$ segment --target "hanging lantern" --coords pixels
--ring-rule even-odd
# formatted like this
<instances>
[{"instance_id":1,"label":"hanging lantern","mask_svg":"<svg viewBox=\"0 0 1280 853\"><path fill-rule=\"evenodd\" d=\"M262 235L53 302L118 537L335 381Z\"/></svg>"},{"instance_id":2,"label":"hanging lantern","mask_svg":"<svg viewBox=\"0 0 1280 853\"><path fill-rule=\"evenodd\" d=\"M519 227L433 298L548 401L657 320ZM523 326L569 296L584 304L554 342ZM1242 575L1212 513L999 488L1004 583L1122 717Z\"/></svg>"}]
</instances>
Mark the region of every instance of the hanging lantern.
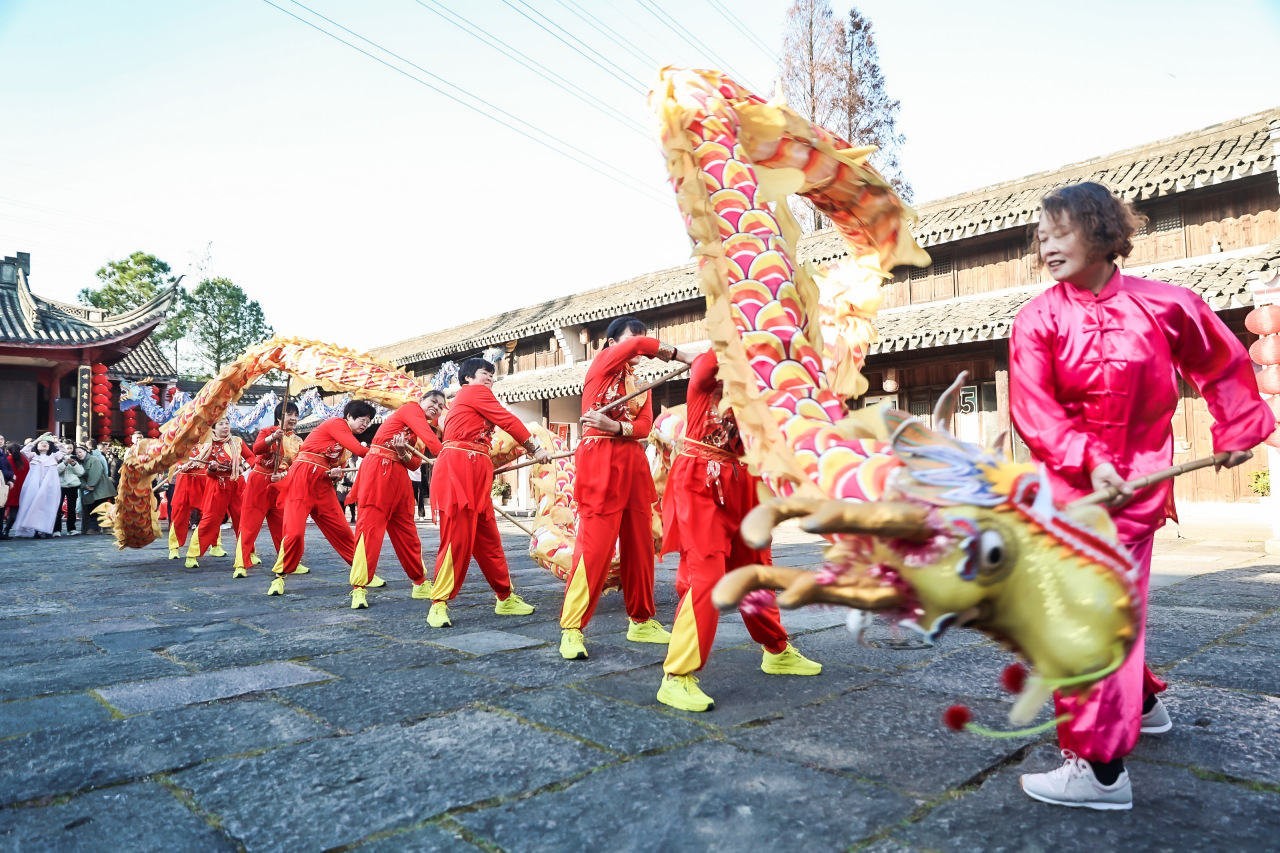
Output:
<instances>
[{"instance_id":1,"label":"hanging lantern","mask_svg":"<svg viewBox=\"0 0 1280 853\"><path fill-rule=\"evenodd\" d=\"M1252 360L1264 368L1255 375L1259 391L1266 395L1280 395L1280 304L1269 304L1254 308L1245 318L1245 325L1248 330L1261 336L1249 348L1249 354ZM1277 429L1264 441L1267 445L1280 449L1280 417L1276 417ZM1280 410L1280 397L1272 396L1266 401L1274 416Z\"/></svg>"},{"instance_id":2,"label":"hanging lantern","mask_svg":"<svg viewBox=\"0 0 1280 853\"><path fill-rule=\"evenodd\" d=\"M159 437L160 432L157 426L153 423L149 428L147 432L148 437L153 439Z\"/></svg>"},{"instance_id":3,"label":"hanging lantern","mask_svg":"<svg viewBox=\"0 0 1280 853\"><path fill-rule=\"evenodd\" d=\"M91 366L91 372L96 375L102 375L107 373L108 368L104 364L98 363Z\"/></svg>"}]
</instances>

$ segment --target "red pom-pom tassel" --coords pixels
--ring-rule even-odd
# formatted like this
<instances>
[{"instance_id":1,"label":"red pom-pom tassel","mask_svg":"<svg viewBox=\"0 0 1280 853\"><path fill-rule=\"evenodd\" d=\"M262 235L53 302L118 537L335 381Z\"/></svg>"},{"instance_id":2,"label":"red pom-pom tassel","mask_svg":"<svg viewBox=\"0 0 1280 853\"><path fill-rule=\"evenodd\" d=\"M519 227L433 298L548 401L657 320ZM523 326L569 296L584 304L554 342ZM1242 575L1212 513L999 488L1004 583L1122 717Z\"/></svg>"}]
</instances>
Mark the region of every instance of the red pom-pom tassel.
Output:
<instances>
[{"instance_id":1,"label":"red pom-pom tassel","mask_svg":"<svg viewBox=\"0 0 1280 853\"><path fill-rule=\"evenodd\" d=\"M1004 689L1014 694L1020 694L1023 690L1028 673L1025 666L1020 663L1014 663L1007 666L1001 673L1000 681Z\"/></svg>"},{"instance_id":2,"label":"red pom-pom tassel","mask_svg":"<svg viewBox=\"0 0 1280 853\"><path fill-rule=\"evenodd\" d=\"M972 719L971 711L965 705L952 705L944 712L943 719L944 725L948 728L954 731L962 731L965 727Z\"/></svg>"}]
</instances>

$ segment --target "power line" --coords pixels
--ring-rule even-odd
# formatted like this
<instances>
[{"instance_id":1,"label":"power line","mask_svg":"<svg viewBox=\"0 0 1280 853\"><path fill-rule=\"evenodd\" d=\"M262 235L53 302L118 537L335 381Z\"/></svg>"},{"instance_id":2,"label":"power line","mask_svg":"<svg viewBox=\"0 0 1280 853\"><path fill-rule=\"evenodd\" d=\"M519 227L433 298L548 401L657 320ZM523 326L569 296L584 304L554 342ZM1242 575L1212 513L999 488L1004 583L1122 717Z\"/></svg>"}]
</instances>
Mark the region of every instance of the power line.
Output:
<instances>
[{"instance_id":1,"label":"power line","mask_svg":"<svg viewBox=\"0 0 1280 853\"><path fill-rule=\"evenodd\" d=\"M418 5L530 70L627 128L645 137L649 136L640 124L606 102L575 87L573 83L480 27L470 20L441 3L431 0L431 6L423 0L412 0Z\"/></svg>"},{"instance_id":2,"label":"power line","mask_svg":"<svg viewBox=\"0 0 1280 853\"><path fill-rule=\"evenodd\" d=\"M745 36L752 44L756 46L772 61L777 62L779 58L776 50L770 50L758 36L747 28L718 0L707 0L708 4L725 18L731 25Z\"/></svg>"},{"instance_id":3,"label":"power line","mask_svg":"<svg viewBox=\"0 0 1280 853\"><path fill-rule=\"evenodd\" d=\"M617 32L571 0L557 0L558 3L569 11L628 52L634 57L652 67L656 68L658 64L657 60L650 56L628 39Z\"/></svg>"},{"instance_id":4,"label":"power line","mask_svg":"<svg viewBox=\"0 0 1280 853\"><path fill-rule=\"evenodd\" d=\"M615 69L621 74L617 73L595 59L589 56L576 46L560 36L544 25L513 5L509 0L500 0L506 5L605 71L642 95L646 93L646 87L632 75L610 60L599 53L537 10L527 6L522 0L516 0L534 12L583 46L590 50Z\"/></svg>"},{"instance_id":5,"label":"power line","mask_svg":"<svg viewBox=\"0 0 1280 853\"><path fill-rule=\"evenodd\" d=\"M696 53L704 53L718 63L720 69L730 73L733 77L744 84L751 85L744 76L735 71L725 60L705 45L700 45L689 31L668 13L651 0L636 0L639 4L679 37L693 48Z\"/></svg>"},{"instance_id":6,"label":"power line","mask_svg":"<svg viewBox=\"0 0 1280 853\"><path fill-rule=\"evenodd\" d=\"M306 19L301 17L269 0L261 0L266 4L420 84L457 103L595 172L668 208L669 203L645 185L629 183L584 161L514 125L510 124L446 91L371 53ZM621 170L556 137L428 71L374 42L323 16L296 0L290 0L293 4L334 25L389 55L478 101L493 110L550 138L560 145L619 173L629 180L635 180Z\"/></svg>"}]
</instances>

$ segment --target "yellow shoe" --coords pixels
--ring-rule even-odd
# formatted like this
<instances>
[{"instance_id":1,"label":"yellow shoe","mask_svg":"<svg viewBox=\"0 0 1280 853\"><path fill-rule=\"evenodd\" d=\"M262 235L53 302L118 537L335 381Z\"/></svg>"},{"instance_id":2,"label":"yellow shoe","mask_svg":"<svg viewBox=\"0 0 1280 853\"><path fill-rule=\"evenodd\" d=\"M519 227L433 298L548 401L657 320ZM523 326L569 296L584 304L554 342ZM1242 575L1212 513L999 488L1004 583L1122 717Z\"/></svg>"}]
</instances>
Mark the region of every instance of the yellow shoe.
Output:
<instances>
[{"instance_id":1,"label":"yellow shoe","mask_svg":"<svg viewBox=\"0 0 1280 853\"><path fill-rule=\"evenodd\" d=\"M222 557L226 556L226 552L221 545L215 543L208 551L209 555L215 557Z\"/></svg>"},{"instance_id":2,"label":"yellow shoe","mask_svg":"<svg viewBox=\"0 0 1280 853\"><path fill-rule=\"evenodd\" d=\"M715 706L714 700L703 692L698 685L698 679L692 675L674 675L668 674L664 678L656 697L659 702L681 710L692 712L703 712L713 710Z\"/></svg>"},{"instance_id":3,"label":"yellow shoe","mask_svg":"<svg viewBox=\"0 0 1280 853\"><path fill-rule=\"evenodd\" d=\"M198 560L194 557L187 557L185 561L185 568L198 568L199 566Z\"/></svg>"},{"instance_id":4,"label":"yellow shoe","mask_svg":"<svg viewBox=\"0 0 1280 853\"><path fill-rule=\"evenodd\" d=\"M292 574L306 574L310 572L310 569L300 564L299 565Z\"/></svg>"},{"instance_id":5,"label":"yellow shoe","mask_svg":"<svg viewBox=\"0 0 1280 853\"><path fill-rule=\"evenodd\" d=\"M379 588L386 585L386 581L381 577L376 575L367 583L368 588Z\"/></svg>"},{"instance_id":6,"label":"yellow shoe","mask_svg":"<svg viewBox=\"0 0 1280 853\"><path fill-rule=\"evenodd\" d=\"M267 593L269 595L284 595L285 587L284 575L280 574L275 577Z\"/></svg>"},{"instance_id":7,"label":"yellow shoe","mask_svg":"<svg viewBox=\"0 0 1280 853\"><path fill-rule=\"evenodd\" d=\"M443 601L435 601L431 607L427 619L429 626L434 628L451 627L452 623L449 617L447 602Z\"/></svg>"},{"instance_id":8,"label":"yellow shoe","mask_svg":"<svg viewBox=\"0 0 1280 853\"><path fill-rule=\"evenodd\" d=\"M560 655L567 660L581 660L589 658L585 647L581 630L575 629L563 629L560 647Z\"/></svg>"},{"instance_id":9,"label":"yellow shoe","mask_svg":"<svg viewBox=\"0 0 1280 853\"><path fill-rule=\"evenodd\" d=\"M535 608L531 605L527 603L518 595L513 592L509 595L507 599L501 599L496 602L494 612L498 615L528 615L534 612Z\"/></svg>"},{"instance_id":10,"label":"yellow shoe","mask_svg":"<svg viewBox=\"0 0 1280 853\"><path fill-rule=\"evenodd\" d=\"M168 559L172 560L180 558L180 554L179 549L174 548L170 548L168 554Z\"/></svg>"},{"instance_id":11,"label":"yellow shoe","mask_svg":"<svg viewBox=\"0 0 1280 853\"><path fill-rule=\"evenodd\" d=\"M765 650L761 666L761 670L767 674L810 676L820 674L823 668L821 664L805 657L789 643L782 653L773 654Z\"/></svg>"},{"instance_id":12,"label":"yellow shoe","mask_svg":"<svg viewBox=\"0 0 1280 853\"><path fill-rule=\"evenodd\" d=\"M418 600L429 600L432 585L424 581L422 584L415 584L412 589L411 598Z\"/></svg>"},{"instance_id":13,"label":"yellow shoe","mask_svg":"<svg viewBox=\"0 0 1280 853\"><path fill-rule=\"evenodd\" d=\"M256 566L261 564L261 560L256 553L250 553L250 562L252 566Z\"/></svg>"},{"instance_id":14,"label":"yellow shoe","mask_svg":"<svg viewBox=\"0 0 1280 853\"><path fill-rule=\"evenodd\" d=\"M672 636L655 620L651 619L642 623L630 622L627 634L627 640L634 642L662 644L669 644Z\"/></svg>"},{"instance_id":15,"label":"yellow shoe","mask_svg":"<svg viewBox=\"0 0 1280 853\"><path fill-rule=\"evenodd\" d=\"M362 587L353 587L351 594L351 609L357 609L368 608L368 604L366 596L366 590Z\"/></svg>"},{"instance_id":16,"label":"yellow shoe","mask_svg":"<svg viewBox=\"0 0 1280 853\"><path fill-rule=\"evenodd\" d=\"M240 578L247 578L247 571L244 566L233 567L233 573L232 575L233 579Z\"/></svg>"}]
</instances>

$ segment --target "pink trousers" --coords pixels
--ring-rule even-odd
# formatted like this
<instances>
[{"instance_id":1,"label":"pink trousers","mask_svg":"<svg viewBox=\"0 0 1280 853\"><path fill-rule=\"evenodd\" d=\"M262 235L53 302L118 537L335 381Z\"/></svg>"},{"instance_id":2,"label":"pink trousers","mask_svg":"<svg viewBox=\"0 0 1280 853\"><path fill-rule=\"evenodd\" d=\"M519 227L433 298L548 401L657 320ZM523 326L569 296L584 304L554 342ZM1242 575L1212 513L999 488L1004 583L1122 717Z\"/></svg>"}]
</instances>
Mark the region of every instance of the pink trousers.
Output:
<instances>
[{"instance_id":1,"label":"pink trousers","mask_svg":"<svg viewBox=\"0 0 1280 853\"><path fill-rule=\"evenodd\" d=\"M1084 697L1055 695L1056 715L1071 714L1073 718L1057 726L1060 746L1089 761L1105 762L1124 757L1132 751L1139 737L1142 708L1146 697L1164 691L1167 685L1145 665L1145 625L1154 531L1142 539L1123 542L1137 563L1138 575L1137 584L1141 605L1138 635L1130 654L1119 670L1097 684Z\"/></svg>"}]
</instances>

